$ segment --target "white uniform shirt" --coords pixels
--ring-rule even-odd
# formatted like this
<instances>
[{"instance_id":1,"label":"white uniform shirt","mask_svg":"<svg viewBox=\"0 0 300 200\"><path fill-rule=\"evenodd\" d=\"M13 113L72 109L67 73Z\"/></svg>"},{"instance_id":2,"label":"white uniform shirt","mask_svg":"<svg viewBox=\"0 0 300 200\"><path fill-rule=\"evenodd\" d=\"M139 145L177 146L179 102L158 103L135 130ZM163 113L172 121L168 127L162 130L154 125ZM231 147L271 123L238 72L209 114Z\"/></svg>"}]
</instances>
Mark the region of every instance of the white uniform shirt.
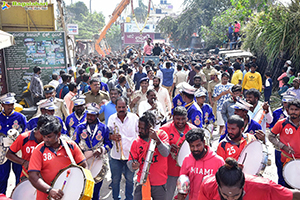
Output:
<instances>
[{"instance_id":1,"label":"white uniform shirt","mask_svg":"<svg viewBox=\"0 0 300 200\"><path fill-rule=\"evenodd\" d=\"M133 141L138 137L138 124L139 118L137 115L130 112L127 112L127 116L125 118L123 124L122 121L117 117L117 113L114 114L109 117L107 125L111 131L114 130L114 126L116 125L117 126L119 130L119 134L121 135L122 146L124 155L127 160L128 160L129 156L129 152ZM111 157L114 159L120 160L121 156L121 151L120 147L118 153L116 147L116 142L112 140L113 146L110 152Z\"/></svg>"}]
</instances>

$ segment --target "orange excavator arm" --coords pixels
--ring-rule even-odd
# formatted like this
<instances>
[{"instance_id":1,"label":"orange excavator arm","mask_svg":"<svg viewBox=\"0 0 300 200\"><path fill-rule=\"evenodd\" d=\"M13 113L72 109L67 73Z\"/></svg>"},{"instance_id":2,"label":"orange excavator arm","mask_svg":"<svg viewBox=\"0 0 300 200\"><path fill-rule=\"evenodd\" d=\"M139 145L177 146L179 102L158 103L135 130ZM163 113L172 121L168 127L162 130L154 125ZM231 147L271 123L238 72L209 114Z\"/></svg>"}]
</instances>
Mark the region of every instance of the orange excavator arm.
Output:
<instances>
[{"instance_id":1,"label":"orange excavator arm","mask_svg":"<svg viewBox=\"0 0 300 200\"><path fill-rule=\"evenodd\" d=\"M111 17L109 21L103 28L100 33L100 35L98 39L95 43L95 50L101 55L105 56L105 54L104 50L102 50L100 46L100 42L104 39L106 34L108 30L115 21L116 21L123 11L127 6L130 2L130 0L122 0L118 6L117 6L113 12Z\"/></svg>"}]
</instances>

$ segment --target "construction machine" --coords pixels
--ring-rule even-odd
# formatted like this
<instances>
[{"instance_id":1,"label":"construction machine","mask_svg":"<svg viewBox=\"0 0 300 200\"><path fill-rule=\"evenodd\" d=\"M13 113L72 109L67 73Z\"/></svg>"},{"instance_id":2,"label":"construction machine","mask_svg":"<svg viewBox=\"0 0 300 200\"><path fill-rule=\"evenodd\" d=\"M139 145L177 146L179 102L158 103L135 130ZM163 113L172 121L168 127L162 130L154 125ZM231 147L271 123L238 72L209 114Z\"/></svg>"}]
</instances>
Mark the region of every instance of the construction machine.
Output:
<instances>
[{"instance_id":1,"label":"construction machine","mask_svg":"<svg viewBox=\"0 0 300 200\"><path fill-rule=\"evenodd\" d=\"M99 35L99 38L96 40L95 45L95 49L98 53L100 55L104 56L110 52L110 49L106 42L104 40L105 36L107 32L111 26L118 18L130 2L130 0L122 0L118 6L117 6L113 12L111 17L108 23L104 26Z\"/></svg>"}]
</instances>

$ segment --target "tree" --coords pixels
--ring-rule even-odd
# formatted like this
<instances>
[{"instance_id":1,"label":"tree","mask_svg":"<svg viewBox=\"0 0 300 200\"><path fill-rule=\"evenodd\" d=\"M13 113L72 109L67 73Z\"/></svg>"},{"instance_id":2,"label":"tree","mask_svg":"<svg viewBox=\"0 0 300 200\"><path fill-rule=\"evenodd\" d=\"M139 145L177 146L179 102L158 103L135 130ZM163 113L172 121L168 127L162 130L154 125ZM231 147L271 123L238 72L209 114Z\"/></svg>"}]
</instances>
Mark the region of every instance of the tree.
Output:
<instances>
[{"instance_id":1,"label":"tree","mask_svg":"<svg viewBox=\"0 0 300 200\"><path fill-rule=\"evenodd\" d=\"M99 34L100 30L104 27L105 23L105 19L103 14L95 12L91 14L89 13L85 16L83 16L82 21L74 22L78 24L79 28L79 35L76 36L77 39L93 39L93 37L95 34Z\"/></svg>"},{"instance_id":2,"label":"tree","mask_svg":"<svg viewBox=\"0 0 300 200\"><path fill-rule=\"evenodd\" d=\"M89 12L87 7L84 2L80 1L79 1L74 4L72 4L66 7L66 10L69 16L71 21L74 20L82 22L80 21L82 21L84 16L88 15Z\"/></svg>"},{"instance_id":3,"label":"tree","mask_svg":"<svg viewBox=\"0 0 300 200\"><path fill-rule=\"evenodd\" d=\"M120 25L113 24L110 28L106 35L106 38L107 42L113 51L116 51L121 49L122 40L121 39L121 29Z\"/></svg>"}]
</instances>

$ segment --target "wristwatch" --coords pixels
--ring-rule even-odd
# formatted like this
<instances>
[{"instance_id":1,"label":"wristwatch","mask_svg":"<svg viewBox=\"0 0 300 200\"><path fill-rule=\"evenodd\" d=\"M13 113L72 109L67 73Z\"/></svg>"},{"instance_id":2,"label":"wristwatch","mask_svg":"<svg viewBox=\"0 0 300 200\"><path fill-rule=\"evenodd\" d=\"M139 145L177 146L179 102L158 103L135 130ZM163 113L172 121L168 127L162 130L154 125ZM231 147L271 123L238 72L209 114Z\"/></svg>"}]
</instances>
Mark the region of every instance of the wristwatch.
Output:
<instances>
[{"instance_id":1,"label":"wristwatch","mask_svg":"<svg viewBox=\"0 0 300 200\"><path fill-rule=\"evenodd\" d=\"M47 189L46 192L48 195L52 189L52 187L51 187Z\"/></svg>"}]
</instances>

